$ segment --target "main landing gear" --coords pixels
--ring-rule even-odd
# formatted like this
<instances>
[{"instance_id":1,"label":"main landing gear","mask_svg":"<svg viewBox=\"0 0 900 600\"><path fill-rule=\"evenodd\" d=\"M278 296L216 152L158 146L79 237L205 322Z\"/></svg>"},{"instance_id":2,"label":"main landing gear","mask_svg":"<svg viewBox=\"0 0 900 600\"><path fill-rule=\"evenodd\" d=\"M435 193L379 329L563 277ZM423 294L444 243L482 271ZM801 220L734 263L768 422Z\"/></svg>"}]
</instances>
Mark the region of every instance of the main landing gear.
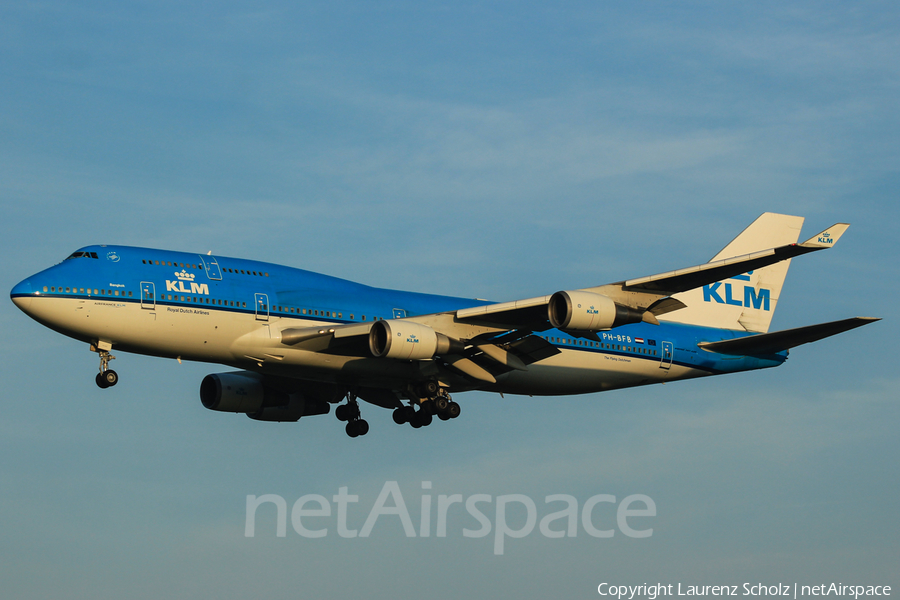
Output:
<instances>
[{"instance_id":1,"label":"main landing gear","mask_svg":"<svg viewBox=\"0 0 900 600\"><path fill-rule=\"evenodd\" d=\"M92 346L92 349L99 353L100 359L100 370L95 379L97 385L101 388L105 389L113 386L117 384L119 379L117 373L113 370L109 368L109 362L116 358L107 350L98 349Z\"/></svg>"},{"instance_id":2,"label":"main landing gear","mask_svg":"<svg viewBox=\"0 0 900 600\"><path fill-rule=\"evenodd\" d=\"M369 425L365 420L361 418L359 406L355 394L348 391L347 398L347 404L341 404L336 408L335 414L339 421L347 421L346 430L347 435L353 438L366 435L369 430Z\"/></svg>"},{"instance_id":3,"label":"main landing gear","mask_svg":"<svg viewBox=\"0 0 900 600\"><path fill-rule=\"evenodd\" d=\"M419 401L419 410L412 405L402 407L395 409L392 416L395 423L400 424L409 423L412 427L417 429L431 424L435 415L440 419L444 421L458 417L461 411L460 405L452 400L445 388L439 388L435 385L433 395Z\"/></svg>"}]
</instances>

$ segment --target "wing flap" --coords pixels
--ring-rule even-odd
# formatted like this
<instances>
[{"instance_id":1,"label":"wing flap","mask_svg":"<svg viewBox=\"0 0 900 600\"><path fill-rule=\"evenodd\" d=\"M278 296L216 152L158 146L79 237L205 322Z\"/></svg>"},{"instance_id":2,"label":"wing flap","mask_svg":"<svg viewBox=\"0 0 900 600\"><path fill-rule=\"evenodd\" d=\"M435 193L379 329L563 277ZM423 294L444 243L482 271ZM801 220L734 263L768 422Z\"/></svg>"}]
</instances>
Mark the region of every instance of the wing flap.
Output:
<instances>
[{"instance_id":1,"label":"wing flap","mask_svg":"<svg viewBox=\"0 0 900 600\"><path fill-rule=\"evenodd\" d=\"M697 345L704 350L724 354L745 356L750 355L761 355L774 354L804 344L817 341L880 320L872 317L856 317L848 319L786 330L714 342L702 342Z\"/></svg>"}]
</instances>

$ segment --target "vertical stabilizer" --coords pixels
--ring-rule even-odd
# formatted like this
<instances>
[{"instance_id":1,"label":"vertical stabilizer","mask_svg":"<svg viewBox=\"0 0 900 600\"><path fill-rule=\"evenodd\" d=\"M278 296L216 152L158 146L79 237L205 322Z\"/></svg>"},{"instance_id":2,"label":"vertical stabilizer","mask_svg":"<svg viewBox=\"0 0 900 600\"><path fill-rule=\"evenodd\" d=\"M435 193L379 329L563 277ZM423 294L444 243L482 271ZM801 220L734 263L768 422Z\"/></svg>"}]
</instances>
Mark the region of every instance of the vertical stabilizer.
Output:
<instances>
[{"instance_id":1,"label":"vertical stabilizer","mask_svg":"<svg viewBox=\"0 0 900 600\"><path fill-rule=\"evenodd\" d=\"M744 331L764 333L768 331L790 263L788 259L761 269L672 296L685 304L686 308L658 317L662 321L673 322ZM804 219L800 217L765 212L713 258L711 262L748 254L797 242Z\"/></svg>"}]
</instances>

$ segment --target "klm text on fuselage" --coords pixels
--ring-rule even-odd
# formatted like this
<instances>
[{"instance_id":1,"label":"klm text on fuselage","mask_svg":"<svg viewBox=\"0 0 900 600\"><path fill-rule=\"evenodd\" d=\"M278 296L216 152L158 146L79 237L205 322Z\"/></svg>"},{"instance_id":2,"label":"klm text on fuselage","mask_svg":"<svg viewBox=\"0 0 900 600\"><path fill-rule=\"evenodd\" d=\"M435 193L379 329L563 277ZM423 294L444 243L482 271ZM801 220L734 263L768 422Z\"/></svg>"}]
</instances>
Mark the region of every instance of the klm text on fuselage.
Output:
<instances>
[{"instance_id":1,"label":"klm text on fuselage","mask_svg":"<svg viewBox=\"0 0 900 600\"><path fill-rule=\"evenodd\" d=\"M199 284L193 281L195 274L184 271L174 273L179 281L166 280L166 288L168 292L175 292L204 295L209 295L209 291L208 284ZM185 282L189 283L189 288L185 286Z\"/></svg>"}]
</instances>

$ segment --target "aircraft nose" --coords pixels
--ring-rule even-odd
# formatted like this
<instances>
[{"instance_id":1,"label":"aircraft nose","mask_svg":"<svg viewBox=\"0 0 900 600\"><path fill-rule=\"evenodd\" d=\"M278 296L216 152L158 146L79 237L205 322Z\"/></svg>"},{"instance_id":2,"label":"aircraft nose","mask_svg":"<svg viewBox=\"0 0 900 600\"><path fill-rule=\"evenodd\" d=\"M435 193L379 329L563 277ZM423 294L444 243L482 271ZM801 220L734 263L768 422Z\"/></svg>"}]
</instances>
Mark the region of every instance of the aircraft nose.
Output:
<instances>
[{"instance_id":1,"label":"aircraft nose","mask_svg":"<svg viewBox=\"0 0 900 600\"><path fill-rule=\"evenodd\" d=\"M27 313L33 297L33 287L29 279L25 279L13 288L10 294L12 301L22 310Z\"/></svg>"}]
</instances>

